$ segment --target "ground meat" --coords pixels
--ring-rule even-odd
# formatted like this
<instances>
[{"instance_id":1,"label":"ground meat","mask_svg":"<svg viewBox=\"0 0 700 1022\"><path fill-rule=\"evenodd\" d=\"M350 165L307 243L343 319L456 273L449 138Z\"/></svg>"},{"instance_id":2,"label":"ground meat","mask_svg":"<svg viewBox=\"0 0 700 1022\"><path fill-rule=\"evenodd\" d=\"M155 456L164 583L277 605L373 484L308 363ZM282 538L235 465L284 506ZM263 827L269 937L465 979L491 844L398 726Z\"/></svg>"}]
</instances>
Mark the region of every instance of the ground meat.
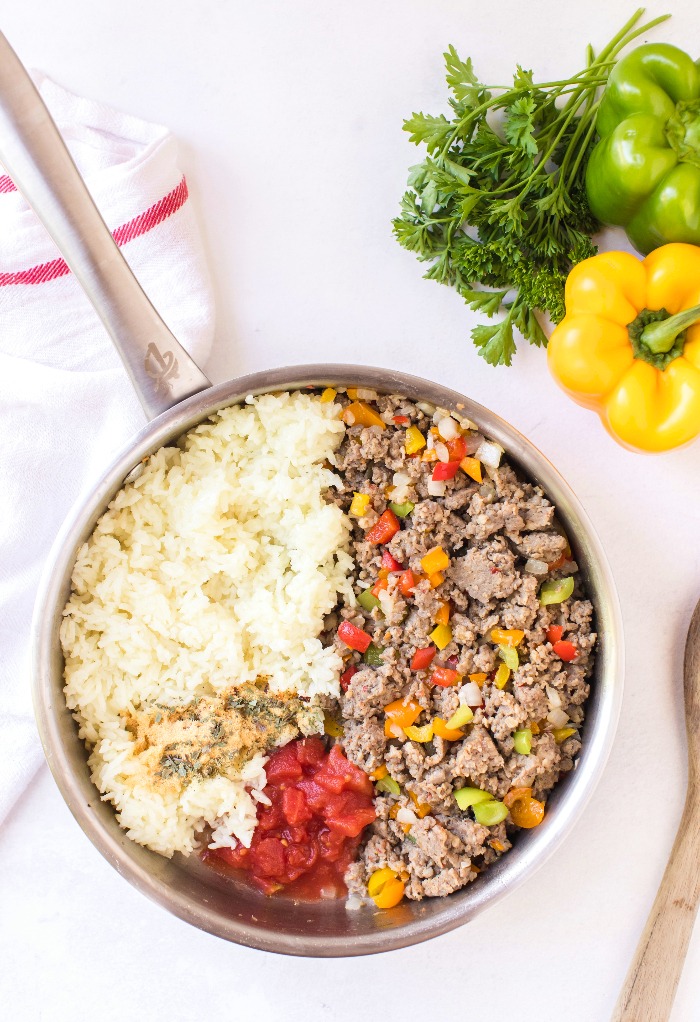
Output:
<instances>
[{"instance_id":1,"label":"ground meat","mask_svg":"<svg viewBox=\"0 0 700 1022\"><path fill-rule=\"evenodd\" d=\"M464 557L454 561L448 570L448 577L461 588L466 590L470 597L484 604L493 599L502 599L510 595L518 584L519 577L515 567L515 557L504 539L500 538L477 546L472 546Z\"/></svg>"},{"instance_id":2,"label":"ground meat","mask_svg":"<svg viewBox=\"0 0 700 1022\"><path fill-rule=\"evenodd\" d=\"M350 517L359 591L389 574L379 607L366 612L347 597L327 620L329 630L345 619L370 633L383 665L362 665L358 652L351 655L359 669L340 700L345 755L369 773L385 768L394 785L376 798L377 821L369 827L359 858L346 873L348 889L364 895L370 874L386 866L407 877L405 894L412 899L445 895L465 885L510 848L518 830L510 819L488 828L458 808L454 794L461 786L478 787L499 800L513 787L532 788L534 797L544 801L559 777L573 768L581 746L580 728L594 660L593 609L571 559L566 538L556 520L555 509L540 488L521 478L505 461L479 485L462 471L446 483L443 498L427 493L436 455L429 450L442 440L434 430L432 412L398 395L387 395L373 402L387 428L350 426L333 460L341 485L328 496L347 513L355 491L371 497L363 518ZM473 707L473 718L459 729L463 737L449 741L434 733L426 742L402 735L386 737L384 707L398 699L414 707L414 726L422 728L439 718L446 723L458 709L470 675L481 688L482 705ZM364 538L391 501L394 473L403 474L401 501L415 505L400 522L400 529L385 546L370 543ZM543 579L524 570L528 558L554 565L550 578L574 575L574 595L561 605L540 606L538 594ZM503 661L496 629L516 631L519 666L497 687L495 674ZM428 669L413 670L410 663L416 651L434 645L436 620L447 605L450 629ZM444 574L427 579L421 561L435 546L443 549L450 562ZM553 650L552 626L577 647L577 659L564 663ZM463 685L443 688L430 682L435 666L451 668L463 678ZM417 456L405 455L405 427L417 426L428 444ZM415 579L409 595L399 587L399 573L381 562L385 550ZM531 754L515 753L513 732L531 728ZM548 717L554 710L566 714L574 733L553 732ZM338 649L347 659L348 649L336 639ZM402 809L413 823L396 819ZM394 415L408 420L395 425Z\"/></svg>"}]
</instances>

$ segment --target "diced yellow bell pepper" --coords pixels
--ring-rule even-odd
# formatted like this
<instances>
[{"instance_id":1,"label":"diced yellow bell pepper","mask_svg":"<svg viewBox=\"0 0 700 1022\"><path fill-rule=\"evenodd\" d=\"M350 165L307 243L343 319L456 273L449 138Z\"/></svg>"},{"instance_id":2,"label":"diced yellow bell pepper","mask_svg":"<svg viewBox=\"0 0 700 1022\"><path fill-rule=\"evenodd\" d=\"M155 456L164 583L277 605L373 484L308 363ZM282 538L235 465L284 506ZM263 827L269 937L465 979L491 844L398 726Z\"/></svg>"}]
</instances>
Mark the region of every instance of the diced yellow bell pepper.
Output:
<instances>
[{"instance_id":1,"label":"diced yellow bell pepper","mask_svg":"<svg viewBox=\"0 0 700 1022\"><path fill-rule=\"evenodd\" d=\"M472 721L474 716L472 709L467 705L461 705L450 718L447 722L447 727L451 729L461 728Z\"/></svg>"},{"instance_id":2,"label":"diced yellow bell pepper","mask_svg":"<svg viewBox=\"0 0 700 1022\"><path fill-rule=\"evenodd\" d=\"M481 466L481 462L477 459L472 457L466 457L460 462L460 466L465 473L476 482L481 483L483 479Z\"/></svg>"},{"instance_id":3,"label":"diced yellow bell pepper","mask_svg":"<svg viewBox=\"0 0 700 1022\"><path fill-rule=\"evenodd\" d=\"M552 733L556 743L560 744L569 737L574 734L576 729L571 727L565 727L561 728L556 728L552 730Z\"/></svg>"},{"instance_id":4,"label":"diced yellow bell pepper","mask_svg":"<svg viewBox=\"0 0 700 1022\"><path fill-rule=\"evenodd\" d=\"M435 614L434 619L435 623L441 625L448 625L450 617L450 603L448 601L442 603L437 613Z\"/></svg>"},{"instance_id":5,"label":"diced yellow bell pepper","mask_svg":"<svg viewBox=\"0 0 700 1022\"><path fill-rule=\"evenodd\" d=\"M413 792L407 789L408 794L415 807L415 812L419 819L422 819L432 811L432 807L426 803L421 803Z\"/></svg>"},{"instance_id":6,"label":"diced yellow bell pepper","mask_svg":"<svg viewBox=\"0 0 700 1022\"><path fill-rule=\"evenodd\" d=\"M435 572L427 576L430 585L432 589L435 589L445 581L445 576L440 572Z\"/></svg>"},{"instance_id":7,"label":"diced yellow bell pepper","mask_svg":"<svg viewBox=\"0 0 700 1022\"><path fill-rule=\"evenodd\" d=\"M388 775L388 769L385 764L382 764L374 770L369 776L374 780L379 780Z\"/></svg>"},{"instance_id":8,"label":"diced yellow bell pepper","mask_svg":"<svg viewBox=\"0 0 700 1022\"><path fill-rule=\"evenodd\" d=\"M423 726L410 725L404 729L406 736L412 740L421 743L426 743L432 740L433 734L433 723L429 723Z\"/></svg>"},{"instance_id":9,"label":"diced yellow bell pepper","mask_svg":"<svg viewBox=\"0 0 700 1022\"><path fill-rule=\"evenodd\" d=\"M418 428L414 426L409 426L406 431L405 442L405 450L408 455L415 453L422 449L426 444L425 438Z\"/></svg>"},{"instance_id":10,"label":"diced yellow bell pepper","mask_svg":"<svg viewBox=\"0 0 700 1022\"><path fill-rule=\"evenodd\" d=\"M342 737L344 734L344 729L342 725L329 714L325 712L324 717L324 732L331 737Z\"/></svg>"},{"instance_id":11,"label":"diced yellow bell pepper","mask_svg":"<svg viewBox=\"0 0 700 1022\"><path fill-rule=\"evenodd\" d=\"M358 396L358 392L357 388L347 388L347 394L351 401L356 401Z\"/></svg>"},{"instance_id":12,"label":"diced yellow bell pepper","mask_svg":"<svg viewBox=\"0 0 700 1022\"><path fill-rule=\"evenodd\" d=\"M433 719L432 724L435 735L449 741L457 741L464 737L464 731L449 728L443 719L437 717Z\"/></svg>"},{"instance_id":13,"label":"diced yellow bell pepper","mask_svg":"<svg viewBox=\"0 0 700 1022\"><path fill-rule=\"evenodd\" d=\"M507 683L511 674L510 670L505 663L501 663L498 668L494 681L495 686L499 689L503 689Z\"/></svg>"},{"instance_id":14,"label":"diced yellow bell pepper","mask_svg":"<svg viewBox=\"0 0 700 1022\"><path fill-rule=\"evenodd\" d=\"M396 872L387 866L374 872L369 879L367 887L369 897L374 901L377 907L385 909L394 907L402 900L405 889L405 885Z\"/></svg>"},{"instance_id":15,"label":"diced yellow bell pepper","mask_svg":"<svg viewBox=\"0 0 700 1022\"><path fill-rule=\"evenodd\" d=\"M506 629L494 628L491 632L491 640L496 644L514 648L518 646L524 637L524 631L517 629Z\"/></svg>"},{"instance_id":16,"label":"diced yellow bell pepper","mask_svg":"<svg viewBox=\"0 0 700 1022\"><path fill-rule=\"evenodd\" d=\"M439 650L443 650L452 640L452 631L449 625L440 624L430 633L429 637Z\"/></svg>"},{"instance_id":17,"label":"diced yellow bell pepper","mask_svg":"<svg viewBox=\"0 0 700 1022\"><path fill-rule=\"evenodd\" d=\"M469 674L469 680L477 684L481 689L487 680L487 674L479 672L477 673Z\"/></svg>"},{"instance_id":18,"label":"diced yellow bell pepper","mask_svg":"<svg viewBox=\"0 0 700 1022\"><path fill-rule=\"evenodd\" d=\"M442 547L435 547L428 552L421 560L421 564L423 569L428 576L435 573L444 571L449 565L449 558Z\"/></svg>"},{"instance_id":19,"label":"diced yellow bell pepper","mask_svg":"<svg viewBox=\"0 0 700 1022\"><path fill-rule=\"evenodd\" d=\"M387 426L377 413L365 402L355 401L348 405L344 410L341 417L348 425L360 425L366 427L376 426L383 430Z\"/></svg>"},{"instance_id":20,"label":"diced yellow bell pepper","mask_svg":"<svg viewBox=\"0 0 700 1022\"><path fill-rule=\"evenodd\" d=\"M429 449L424 451L421 457L421 461L430 463L433 462L437 462L438 458L436 451L433 449Z\"/></svg>"},{"instance_id":21,"label":"diced yellow bell pepper","mask_svg":"<svg viewBox=\"0 0 700 1022\"><path fill-rule=\"evenodd\" d=\"M370 502L370 496L362 493L354 492L353 497L349 511L349 514L358 517L362 517L365 515Z\"/></svg>"},{"instance_id":22,"label":"diced yellow bell pepper","mask_svg":"<svg viewBox=\"0 0 700 1022\"><path fill-rule=\"evenodd\" d=\"M325 389L322 393L320 397L320 403L331 403L337 395L337 391L331 387Z\"/></svg>"}]
</instances>

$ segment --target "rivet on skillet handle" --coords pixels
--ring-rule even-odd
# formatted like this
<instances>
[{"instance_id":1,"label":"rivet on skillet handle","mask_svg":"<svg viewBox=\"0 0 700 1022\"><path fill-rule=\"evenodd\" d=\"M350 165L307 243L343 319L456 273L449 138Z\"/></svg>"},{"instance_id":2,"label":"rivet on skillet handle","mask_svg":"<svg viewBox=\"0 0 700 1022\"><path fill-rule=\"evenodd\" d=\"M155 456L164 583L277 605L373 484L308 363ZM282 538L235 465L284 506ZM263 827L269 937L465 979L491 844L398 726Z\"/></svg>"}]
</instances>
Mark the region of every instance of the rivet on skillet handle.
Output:
<instances>
[{"instance_id":1,"label":"rivet on skillet handle","mask_svg":"<svg viewBox=\"0 0 700 1022\"><path fill-rule=\"evenodd\" d=\"M152 418L191 395L210 387L210 382L166 326L143 291L120 252L91 197L50 114L29 75L2 33L0 33L0 160L20 192L39 217L91 301L116 346L148 417Z\"/></svg>"}]
</instances>

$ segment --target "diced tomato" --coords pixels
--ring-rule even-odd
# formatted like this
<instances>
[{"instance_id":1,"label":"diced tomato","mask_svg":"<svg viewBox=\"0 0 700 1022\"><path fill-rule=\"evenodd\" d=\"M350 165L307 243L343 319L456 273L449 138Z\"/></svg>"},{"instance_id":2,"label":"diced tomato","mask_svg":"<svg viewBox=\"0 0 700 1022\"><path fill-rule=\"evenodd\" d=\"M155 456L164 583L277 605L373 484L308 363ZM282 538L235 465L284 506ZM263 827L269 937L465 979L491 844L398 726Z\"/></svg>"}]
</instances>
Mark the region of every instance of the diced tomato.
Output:
<instances>
[{"instance_id":1,"label":"diced tomato","mask_svg":"<svg viewBox=\"0 0 700 1022\"><path fill-rule=\"evenodd\" d=\"M202 855L206 861L246 872L254 886L269 897L286 887L292 897L317 898L327 895L329 891L341 896L345 893L343 875L356 856L364 828L375 819L373 782L362 770L346 758L340 745L335 744L328 753L323 741L315 736L291 742L270 757L271 769L265 791L270 804L258 806L258 821L249 850L242 847L206 850ZM272 782L270 774L280 779Z\"/></svg>"},{"instance_id":2,"label":"diced tomato","mask_svg":"<svg viewBox=\"0 0 700 1022\"><path fill-rule=\"evenodd\" d=\"M404 571L399 575L398 585L399 590L403 596L410 596L414 589L416 584L416 580L412 571L409 569Z\"/></svg>"},{"instance_id":3,"label":"diced tomato","mask_svg":"<svg viewBox=\"0 0 700 1022\"><path fill-rule=\"evenodd\" d=\"M321 858L329 862L333 862L337 861L341 853L344 842L344 835L337 831L333 831L326 828L319 833L318 841L320 854Z\"/></svg>"},{"instance_id":4,"label":"diced tomato","mask_svg":"<svg viewBox=\"0 0 700 1022\"><path fill-rule=\"evenodd\" d=\"M303 792L297 788L293 787L288 787L283 791L282 800L282 810L289 824L295 826L307 822L312 818L313 814L307 803Z\"/></svg>"},{"instance_id":5,"label":"diced tomato","mask_svg":"<svg viewBox=\"0 0 700 1022\"><path fill-rule=\"evenodd\" d=\"M347 691L352 677L356 674L359 669L356 665L352 664L341 675L339 680L342 691Z\"/></svg>"},{"instance_id":6,"label":"diced tomato","mask_svg":"<svg viewBox=\"0 0 700 1022\"><path fill-rule=\"evenodd\" d=\"M437 651L435 646L429 645L430 646L415 651L411 661L411 670L424 670L428 668L432 661Z\"/></svg>"},{"instance_id":7,"label":"diced tomato","mask_svg":"<svg viewBox=\"0 0 700 1022\"><path fill-rule=\"evenodd\" d=\"M328 797L328 791L314 779L308 778L304 778L296 782L296 786L304 793L307 803L312 810L317 813L321 813Z\"/></svg>"},{"instance_id":8,"label":"diced tomato","mask_svg":"<svg viewBox=\"0 0 700 1022\"><path fill-rule=\"evenodd\" d=\"M459 461L449 461L447 462L436 462L432 475L432 481L442 481L454 478L459 468Z\"/></svg>"},{"instance_id":9,"label":"diced tomato","mask_svg":"<svg viewBox=\"0 0 700 1022\"><path fill-rule=\"evenodd\" d=\"M402 571L402 566L393 556L388 550L385 550L382 555L381 562L382 566L392 572Z\"/></svg>"},{"instance_id":10,"label":"diced tomato","mask_svg":"<svg viewBox=\"0 0 700 1022\"><path fill-rule=\"evenodd\" d=\"M319 854L316 843L293 844L288 848L286 854L287 876L288 881L292 882L305 873L309 871L316 862Z\"/></svg>"},{"instance_id":11,"label":"diced tomato","mask_svg":"<svg viewBox=\"0 0 700 1022\"><path fill-rule=\"evenodd\" d=\"M319 737L313 736L299 740L294 743L296 756L299 762L302 766L311 765L317 765L321 763L326 755L326 751L323 740Z\"/></svg>"},{"instance_id":12,"label":"diced tomato","mask_svg":"<svg viewBox=\"0 0 700 1022\"><path fill-rule=\"evenodd\" d=\"M548 641L553 645L562 639L563 627L558 625L552 625L547 629L546 634L547 641Z\"/></svg>"},{"instance_id":13,"label":"diced tomato","mask_svg":"<svg viewBox=\"0 0 700 1022\"><path fill-rule=\"evenodd\" d=\"M388 589L388 579L384 578L380 578L371 589L372 596L379 597L379 593Z\"/></svg>"},{"instance_id":14,"label":"diced tomato","mask_svg":"<svg viewBox=\"0 0 700 1022\"><path fill-rule=\"evenodd\" d=\"M562 660L568 662L573 661L578 655L578 650L576 646L569 641L563 640L559 640L553 644L553 652Z\"/></svg>"},{"instance_id":15,"label":"diced tomato","mask_svg":"<svg viewBox=\"0 0 700 1022\"><path fill-rule=\"evenodd\" d=\"M249 851L245 846L239 844L237 848L224 847L208 850L205 858L216 857L228 865L235 868L245 868Z\"/></svg>"},{"instance_id":16,"label":"diced tomato","mask_svg":"<svg viewBox=\"0 0 700 1022\"><path fill-rule=\"evenodd\" d=\"M266 837L251 847L250 858L257 874L264 877L280 877L284 875L285 869L284 847L280 839L273 837Z\"/></svg>"},{"instance_id":17,"label":"diced tomato","mask_svg":"<svg viewBox=\"0 0 700 1022\"><path fill-rule=\"evenodd\" d=\"M343 621L339 627L337 633L342 642L350 648L362 653L366 652L372 640L369 634L348 621Z\"/></svg>"},{"instance_id":18,"label":"diced tomato","mask_svg":"<svg viewBox=\"0 0 700 1022\"><path fill-rule=\"evenodd\" d=\"M407 416L401 415L397 415L392 417L393 422L399 425L404 425L408 424L410 420Z\"/></svg>"},{"instance_id":19,"label":"diced tomato","mask_svg":"<svg viewBox=\"0 0 700 1022\"><path fill-rule=\"evenodd\" d=\"M293 780L301 777L303 772L302 767L297 757L296 747L293 743L289 744L276 751L269 759L265 767L268 784L276 784L282 781Z\"/></svg>"},{"instance_id":20,"label":"diced tomato","mask_svg":"<svg viewBox=\"0 0 700 1022\"><path fill-rule=\"evenodd\" d=\"M385 510L376 523L365 535L365 541L371 544L386 544L400 529L400 525L397 517L391 509Z\"/></svg>"},{"instance_id":21,"label":"diced tomato","mask_svg":"<svg viewBox=\"0 0 700 1022\"><path fill-rule=\"evenodd\" d=\"M359 835L366 826L374 822L376 815L374 808L370 802L369 806L366 798L354 792L346 791L338 795L330 797L324 813L326 821L331 829L346 836L353 837Z\"/></svg>"},{"instance_id":22,"label":"diced tomato","mask_svg":"<svg viewBox=\"0 0 700 1022\"><path fill-rule=\"evenodd\" d=\"M433 684L443 687L450 687L456 685L460 679L460 675L454 670L437 666L433 671L429 680Z\"/></svg>"},{"instance_id":23,"label":"diced tomato","mask_svg":"<svg viewBox=\"0 0 700 1022\"><path fill-rule=\"evenodd\" d=\"M446 442L446 445L448 450L450 462L457 462L458 464L467 456L467 448L465 440L461 435L453 439Z\"/></svg>"}]
</instances>

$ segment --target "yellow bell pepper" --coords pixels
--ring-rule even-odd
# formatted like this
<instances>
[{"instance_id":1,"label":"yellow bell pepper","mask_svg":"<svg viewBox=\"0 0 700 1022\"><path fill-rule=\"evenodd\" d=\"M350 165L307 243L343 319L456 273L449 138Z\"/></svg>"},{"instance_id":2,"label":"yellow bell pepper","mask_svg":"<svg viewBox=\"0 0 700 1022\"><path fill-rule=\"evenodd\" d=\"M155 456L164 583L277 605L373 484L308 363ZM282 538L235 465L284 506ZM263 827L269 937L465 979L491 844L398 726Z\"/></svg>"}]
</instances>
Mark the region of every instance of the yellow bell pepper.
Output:
<instances>
[{"instance_id":1,"label":"yellow bell pepper","mask_svg":"<svg viewBox=\"0 0 700 1022\"><path fill-rule=\"evenodd\" d=\"M353 497L349 511L349 514L358 517L364 517L368 508L370 501L370 496L359 492L354 492Z\"/></svg>"},{"instance_id":2,"label":"yellow bell pepper","mask_svg":"<svg viewBox=\"0 0 700 1022\"><path fill-rule=\"evenodd\" d=\"M577 403L596 411L613 437L628 448L652 452L668 450L689 442L700 433L700 247L676 243L657 248L642 261L625 252L601 253L576 265L566 281L566 315L554 331L548 346L548 362L554 378Z\"/></svg>"},{"instance_id":3,"label":"yellow bell pepper","mask_svg":"<svg viewBox=\"0 0 700 1022\"><path fill-rule=\"evenodd\" d=\"M421 565L423 569L428 576L445 570L450 564L449 558L442 547L433 547L421 560Z\"/></svg>"},{"instance_id":4,"label":"yellow bell pepper","mask_svg":"<svg viewBox=\"0 0 700 1022\"><path fill-rule=\"evenodd\" d=\"M406 454L410 455L417 452L426 446L426 439L417 427L411 426L406 430L405 439L405 446Z\"/></svg>"},{"instance_id":5,"label":"yellow bell pepper","mask_svg":"<svg viewBox=\"0 0 700 1022\"><path fill-rule=\"evenodd\" d=\"M367 403L359 401L353 401L342 411L341 418L349 425L360 425L364 427L376 426L383 430L387 427L380 417Z\"/></svg>"},{"instance_id":6,"label":"yellow bell pepper","mask_svg":"<svg viewBox=\"0 0 700 1022\"><path fill-rule=\"evenodd\" d=\"M452 631L449 625L438 624L429 636L430 640L436 645L439 650L442 650L446 648L452 640Z\"/></svg>"},{"instance_id":7,"label":"yellow bell pepper","mask_svg":"<svg viewBox=\"0 0 700 1022\"><path fill-rule=\"evenodd\" d=\"M386 909L394 907L403 899L405 884L396 872L388 867L374 871L368 881L367 888L369 897L374 901L377 907Z\"/></svg>"}]
</instances>

